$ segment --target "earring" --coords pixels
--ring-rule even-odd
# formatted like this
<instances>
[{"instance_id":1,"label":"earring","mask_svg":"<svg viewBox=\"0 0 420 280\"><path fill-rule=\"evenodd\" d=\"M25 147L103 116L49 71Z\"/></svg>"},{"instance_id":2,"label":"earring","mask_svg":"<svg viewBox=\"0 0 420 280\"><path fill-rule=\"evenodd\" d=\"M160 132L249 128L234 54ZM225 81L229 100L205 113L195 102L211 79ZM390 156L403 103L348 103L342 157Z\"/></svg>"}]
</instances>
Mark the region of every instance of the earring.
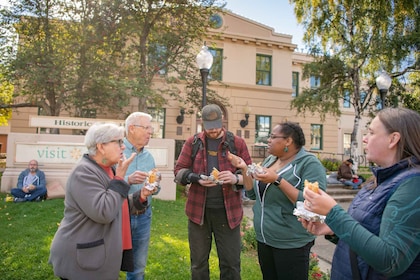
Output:
<instances>
[{"instance_id":1,"label":"earring","mask_svg":"<svg viewBox=\"0 0 420 280\"><path fill-rule=\"evenodd\" d=\"M288 152L289 148L288 150L288 146L285 146L283 150L284 152Z\"/></svg>"}]
</instances>

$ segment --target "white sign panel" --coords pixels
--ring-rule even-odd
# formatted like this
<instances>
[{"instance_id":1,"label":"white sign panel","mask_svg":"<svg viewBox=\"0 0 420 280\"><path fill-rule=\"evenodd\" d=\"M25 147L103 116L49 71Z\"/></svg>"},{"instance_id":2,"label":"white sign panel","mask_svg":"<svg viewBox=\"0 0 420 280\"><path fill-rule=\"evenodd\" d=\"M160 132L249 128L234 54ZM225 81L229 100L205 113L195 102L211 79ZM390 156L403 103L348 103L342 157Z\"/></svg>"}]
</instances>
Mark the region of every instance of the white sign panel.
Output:
<instances>
[{"instance_id":1,"label":"white sign panel","mask_svg":"<svg viewBox=\"0 0 420 280\"><path fill-rule=\"evenodd\" d=\"M87 152L87 150L83 143L79 144L69 143L70 144L62 143L40 143L34 144L16 143L16 162L26 163L33 159L37 160L39 163L46 164L56 163L59 164L73 164L79 161L83 154Z\"/></svg>"},{"instance_id":2,"label":"white sign panel","mask_svg":"<svg viewBox=\"0 0 420 280\"><path fill-rule=\"evenodd\" d=\"M100 119L84 118L59 117L52 116L30 116L29 122L29 126L32 127L53 128L70 129L82 129L86 130L93 124L97 122L106 122L115 123L116 125L123 126L125 125L125 121L121 120Z\"/></svg>"},{"instance_id":3,"label":"white sign panel","mask_svg":"<svg viewBox=\"0 0 420 280\"><path fill-rule=\"evenodd\" d=\"M147 150L153 155L157 167L168 167L168 153L169 153L167 148L153 148L147 147Z\"/></svg>"}]
</instances>

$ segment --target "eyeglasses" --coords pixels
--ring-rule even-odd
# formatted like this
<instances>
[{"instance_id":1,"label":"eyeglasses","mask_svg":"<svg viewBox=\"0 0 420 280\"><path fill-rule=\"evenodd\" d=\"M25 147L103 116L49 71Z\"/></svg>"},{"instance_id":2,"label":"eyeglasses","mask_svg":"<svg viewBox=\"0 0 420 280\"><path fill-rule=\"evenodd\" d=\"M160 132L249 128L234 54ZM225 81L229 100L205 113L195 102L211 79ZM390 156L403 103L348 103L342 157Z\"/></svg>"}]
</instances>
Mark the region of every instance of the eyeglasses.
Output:
<instances>
[{"instance_id":1,"label":"eyeglasses","mask_svg":"<svg viewBox=\"0 0 420 280\"><path fill-rule=\"evenodd\" d=\"M134 124L133 126L138 127L140 127L147 131L151 132L152 133L154 132L154 128L152 126L148 126L138 125Z\"/></svg>"},{"instance_id":2,"label":"eyeglasses","mask_svg":"<svg viewBox=\"0 0 420 280\"><path fill-rule=\"evenodd\" d=\"M113 140L106 143L116 143L120 146L118 147L122 147L124 144L124 143L123 139L119 139L117 140Z\"/></svg>"},{"instance_id":3,"label":"eyeglasses","mask_svg":"<svg viewBox=\"0 0 420 280\"><path fill-rule=\"evenodd\" d=\"M270 138L272 139L281 138L285 139L289 137L278 135L270 134L269 137Z\"/></svg>"}]
</instances>

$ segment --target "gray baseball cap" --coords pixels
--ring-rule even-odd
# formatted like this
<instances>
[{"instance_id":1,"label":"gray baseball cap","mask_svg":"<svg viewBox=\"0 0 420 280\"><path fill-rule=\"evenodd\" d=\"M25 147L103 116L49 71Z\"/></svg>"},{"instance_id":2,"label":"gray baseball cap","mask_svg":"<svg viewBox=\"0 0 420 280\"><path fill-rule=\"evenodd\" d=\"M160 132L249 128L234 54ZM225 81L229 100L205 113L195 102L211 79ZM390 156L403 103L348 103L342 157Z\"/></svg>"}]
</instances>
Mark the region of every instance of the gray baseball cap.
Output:
<instances>
[{"instance_id":1,"label":"gray baseball cap","mask_svg":"<svg viewBox=\"0 0 420 280\"><path fill-rule=\"evenodd\" d=\"M211 104L204 106L202 110L202 118L204 129L208 130L211 129L218 128L222 128L222 112L219 106L215 104Z\"/></svg>"}]
</instances>

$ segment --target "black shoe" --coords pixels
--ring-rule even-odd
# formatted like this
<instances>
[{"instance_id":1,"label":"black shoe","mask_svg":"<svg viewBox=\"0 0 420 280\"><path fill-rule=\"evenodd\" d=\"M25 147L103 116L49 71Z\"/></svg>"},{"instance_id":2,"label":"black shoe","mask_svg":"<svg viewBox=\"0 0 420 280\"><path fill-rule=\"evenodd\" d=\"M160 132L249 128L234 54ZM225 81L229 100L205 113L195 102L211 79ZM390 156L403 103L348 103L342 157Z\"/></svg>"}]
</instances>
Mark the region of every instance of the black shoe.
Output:
<instances>
[{"instance_id":1,"label":"black shoe","mask_svg":"<svg viewBox=\"0 0 420 280\"><path fill-rule=\"evenodd\" d=\"M14 200L15 203L24 202L28 201L24 198L21 198L15 197Z\"/></svg>"}]
</instances>

